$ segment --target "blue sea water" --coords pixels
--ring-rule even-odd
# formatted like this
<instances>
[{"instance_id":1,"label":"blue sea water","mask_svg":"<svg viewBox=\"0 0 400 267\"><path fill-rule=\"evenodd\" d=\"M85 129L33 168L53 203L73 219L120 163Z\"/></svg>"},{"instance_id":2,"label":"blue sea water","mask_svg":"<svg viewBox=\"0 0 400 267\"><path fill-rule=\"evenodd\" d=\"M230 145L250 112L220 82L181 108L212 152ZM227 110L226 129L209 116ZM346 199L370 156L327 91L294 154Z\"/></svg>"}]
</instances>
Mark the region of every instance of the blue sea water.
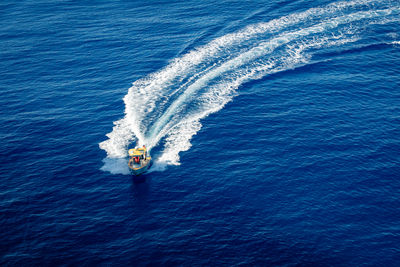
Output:
<instances>
[{"instance_id":1,"label":"blue sea water","mask_svg":"<svg viewBox=\"0 0 400 267\"><path fill-rule=\"evenodd\" d=\"M219 266L400 266L400 2L391 0L319 1L209 1L27 1L1 1L0 6L0 135L2 144L0 148L0 263L4 266L104 265ZM127 149L136 145L148 145L154 160L151 170L138 181L130 175L127 166Z\"/></svg>"}]
</instances>

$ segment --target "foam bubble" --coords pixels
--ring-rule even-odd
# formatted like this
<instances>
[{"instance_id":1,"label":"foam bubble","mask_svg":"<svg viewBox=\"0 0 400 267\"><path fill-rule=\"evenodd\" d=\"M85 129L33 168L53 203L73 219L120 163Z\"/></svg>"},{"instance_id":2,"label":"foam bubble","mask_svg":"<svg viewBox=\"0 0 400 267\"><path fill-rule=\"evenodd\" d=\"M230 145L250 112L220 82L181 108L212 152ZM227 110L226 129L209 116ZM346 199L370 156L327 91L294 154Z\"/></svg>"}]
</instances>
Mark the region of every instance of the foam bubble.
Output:
<instances>
[{"instance_id":1,"label":"foam bubble","mask_svg":"<svg viewBox=\"0 0 400 267\"><path fill-rule=\"evenodd\" d=\"M121 174L126 175L130 174L130 171L128 165L128 160L125 158L107 158L103 159L103 161L104 165L101 168L102 171L106 171L111 173L114 174Z\"/></svg>"}]
</instances>

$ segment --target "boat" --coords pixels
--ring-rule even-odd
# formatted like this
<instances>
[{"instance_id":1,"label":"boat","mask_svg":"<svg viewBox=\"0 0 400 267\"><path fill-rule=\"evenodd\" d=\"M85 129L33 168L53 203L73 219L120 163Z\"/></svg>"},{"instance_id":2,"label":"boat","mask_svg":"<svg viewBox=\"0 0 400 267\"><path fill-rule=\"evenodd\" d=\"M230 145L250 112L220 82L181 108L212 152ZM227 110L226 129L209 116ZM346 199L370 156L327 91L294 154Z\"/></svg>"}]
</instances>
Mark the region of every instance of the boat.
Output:
<instances>
[{"instance_id":1,"label":"boat","mask_svg":"<svg viewBox=\"0 0 400 267\"><path fill-rule=\"evenodd\" d=\"M128 164L130 170L133 175L138 175L142 174L148 170L151 164L151 159L152 159L148 152L146 147L143 144L143 147L137 147L133 149L129 149L129 156L130 158Z\"/></svg>"}]
</instances>

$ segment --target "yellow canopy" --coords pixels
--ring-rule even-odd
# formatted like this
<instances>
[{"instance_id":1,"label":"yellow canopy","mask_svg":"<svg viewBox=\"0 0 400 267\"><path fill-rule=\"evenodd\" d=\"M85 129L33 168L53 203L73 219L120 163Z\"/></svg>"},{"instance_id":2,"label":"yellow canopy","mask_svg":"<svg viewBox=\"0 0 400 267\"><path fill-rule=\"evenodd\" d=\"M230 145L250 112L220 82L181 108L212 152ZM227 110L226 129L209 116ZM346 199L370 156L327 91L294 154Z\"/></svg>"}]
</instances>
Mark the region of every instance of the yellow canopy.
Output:
<instances>
[{"instance_id":1,"label":"yellow canopy","mask_svg":"<svg viewBox=\"0 0 400 267\"><path fill-rule=\"evenodd\" d=\"M129 149L129 156L139 156L144 155L144 154L146 150L145 148L137 148L133 149Z\"/></svg>"}]
</instances>

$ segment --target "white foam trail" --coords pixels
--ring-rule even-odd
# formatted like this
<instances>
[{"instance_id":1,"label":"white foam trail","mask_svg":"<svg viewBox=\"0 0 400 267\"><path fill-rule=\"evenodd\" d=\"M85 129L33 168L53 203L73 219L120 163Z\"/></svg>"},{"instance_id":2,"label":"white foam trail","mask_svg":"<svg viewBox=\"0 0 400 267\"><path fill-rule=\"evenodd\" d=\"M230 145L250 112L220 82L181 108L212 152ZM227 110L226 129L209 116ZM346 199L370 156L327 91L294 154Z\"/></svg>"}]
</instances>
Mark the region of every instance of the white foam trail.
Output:
<instances>
[{"instance_id":1,"label":"white foam trail","mask_svg":"<svg viewBox=\"0 0 400 267\"><path fill-rule=\"evenodd\" d=\"M124 118L116 122L112 132L107 134L108 140L100 143L100 147L106 151L108 159L127 157L127 146L136 139L140 144L146 144L150 149L163 140L163 150L155 166L165 166L165 163L179 165L179 152L188 150L191 146L190 140L201 128L201 119L219 110L232 99L240 85L248 81L264 77L269 74L303 65L310 61L314 50L358 41L357 34L366 23L381 22L388 16L399 14L399 9L394 7L377 10L351 11L352 8L366 8L380 1L353 1L333 3L323 8L314 8L264 23L250 25L239 31L221 37L176 59L163 69L133 83L124 99L126 105ZM102 170L126 172L106 161ZM153 166L153 170L160 168Z\"/></svg>"},{"instance_id":2,"label":"white foam trail","mask_svg":"<svg viewBox=\"0 0 400 267\"><path fill-rule=\"evenodd\" d=\"M103 159L103 161L104 165L101 168L102 171L106 171L111 173L114 174L122 174L126 175L130 174L130 171L128 167L128 160L125 158L107 158Z\"/></svg>"}]
</instances>

